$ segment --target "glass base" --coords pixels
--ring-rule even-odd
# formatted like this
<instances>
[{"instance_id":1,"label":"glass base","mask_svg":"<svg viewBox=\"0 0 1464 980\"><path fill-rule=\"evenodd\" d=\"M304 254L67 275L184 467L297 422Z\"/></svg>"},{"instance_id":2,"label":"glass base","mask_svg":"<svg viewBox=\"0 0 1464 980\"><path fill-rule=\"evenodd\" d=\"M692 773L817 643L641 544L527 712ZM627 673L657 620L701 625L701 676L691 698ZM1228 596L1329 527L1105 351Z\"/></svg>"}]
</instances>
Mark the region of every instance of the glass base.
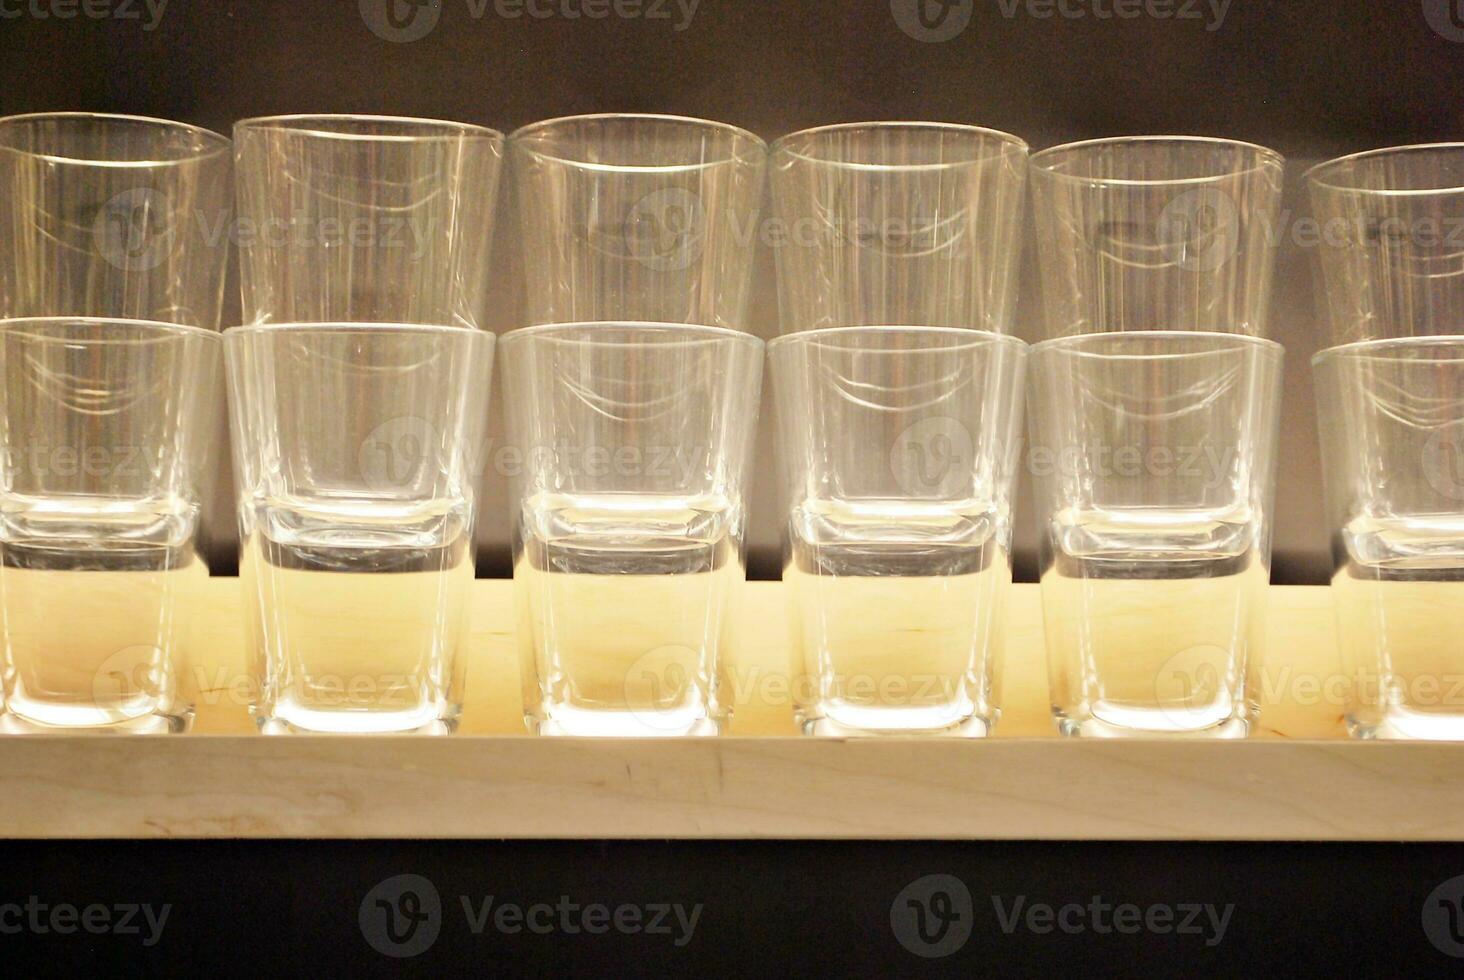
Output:
<instances>
[{"instance_id":1,"label":"glass base","mask_svg":"<svg viewBox=\"0 0 1464 980\"><path fill-rule=\"evenodd\" d=\"M720 735L725 720L709 716L704 709L672 709L661 711L617 709L591 709L563 704L544 705L539 714L529 713L525 719L531 733L549 736L631 738L706 737Z\"/></svg>"},{"instance_id":2,"label":"glass base","mask_svg":"<svg viewBox=\"0 0 1464 980\"><path fill-rule=\"evenodd\" d=\"M804 735L830 737L927 736L977 738L990 736L999 716L997 711L985 716L972 712L970 703L958 705L940 705L916 707L896 706L860 706L826 704L796 711L796 720Z\"/></svg>"},{"instance_id":3,"label":"glass base","mask_svg":"<svg viewBox=\"0 0 1464 980\"><path fill-rule=\"evenodd\" d=\"M1381 715L1371 714L1365 720L1349 714L1345 719L1349 733L1353 738L1379 740L1464 741L1464 713L1423 712L1394 708Z\"/></svg>"},{"instance_id":4,"label":"glass base","mask_svg":"<svg viewBox=\"0 0 1464 980\"><path fill-rule=\"evenodd\" d=\"M395 711L364 711L311 709L292 703L281 702L270 709L255 709L254 718L261 733L268 735L312 734L323 735L449 735L457 729L461 705L428 705L411 710Z\"/></svg>"},{"instance_id":5,"label":"glass base","mask_svg":"<svg viewBox=\"0 0 1464 980\"><path fill-rule=\"evenodd\" d=\"M118 720L107 720L107 712L97 709L82 710L74 706L66 706L66 710L37 712L35 703L21 705L26 713L16 711L12 702L0 719L0 734L120 735L162 735L186 732L192 726L193 712L165 713L155 712Z\"/></svg>"},{"instance_id":6,"label":"glass base","mask_svg":"<svg viewBox=\"0 0 1464 980\"><path fill-rule=\"evenodd\" d=\"M1094 738L1150 737L1189 739L1243 739L1251 732L1252 720L1248 715L1232 715L1216 719L1212 716L1196 719L1191 711L1178 711L1161 708L1128 708L1106 711L1102 714L1091 712L1080 715L1054 706L1053 713L1059 733L1064 736Z\"/></svg>"}]
</instances>

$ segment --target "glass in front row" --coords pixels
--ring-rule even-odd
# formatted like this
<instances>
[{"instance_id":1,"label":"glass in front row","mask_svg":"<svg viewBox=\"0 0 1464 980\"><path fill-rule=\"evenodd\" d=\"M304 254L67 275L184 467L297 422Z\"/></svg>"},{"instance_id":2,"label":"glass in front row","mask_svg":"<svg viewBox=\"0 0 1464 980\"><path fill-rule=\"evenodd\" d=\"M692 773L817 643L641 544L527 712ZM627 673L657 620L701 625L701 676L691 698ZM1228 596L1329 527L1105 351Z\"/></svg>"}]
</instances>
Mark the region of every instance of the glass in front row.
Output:
<instances>
[{"instance_id":1,"label":"glass in front row","mask_svg":"<svg viewBox=\"0 0 1464 980\"><path fill-rule=\"evenodd\" d=\"M182 730L193 712L185 670L192 625L191 617L209 573L196 548L218 397L219 337L203 329L145 321L91 318L40 318L0 320L0 541L0 608L7 731L90 729L138 733Z\"/></svg>"},{"instance_id":2,"label":"glass in front row","mask_svg":"<svg viewBox=\"0 0 1464 980\"><path fill-rule=\"evenodd\" d=\"M470 586L474 576L473 524L476 506L476 456L484 431L494 338L474 329L380 324L307 324L236 328L225 334L242 548L241 575L251 658L258 687L252 709L263 732L379 733L452 731L460 714Z\"/></svg>"},{"instance_id":3,"label":"glass in front row","mask_svg":"<svg viewBox=\"0 0 1464 980\"><path fill-rule=\"evenodd\" d=\"M957 329L872 327L808 331L783 337L770 344L787 497L784 582L791 608L795 712L804 733L826 735L893 733L987 734L997 719L1002 628L1010 576L1011 494L1018 444L1024 345L1013 338Z\"/></svg>"},{"instance_id":4,"label":"glass in front row","mask_svg":"<svg viewBox=\"0 0 1464 980\"><path fill-rule=\"evenodd\" d=\"M1088 335L1044 342L1032 348L1031 462L1037 489L1041 582L1053 712L1063 734L1101 737L1146 734L1236 737L1245 735L1256 713L1270 555L1272 500L1283 351L1274 342L1220 333L1133 332Z\"/></svg>"},{"instance_id":5,"label":"glass in front row","mask_svg":"<svg viewBox=\"0 0 1464 980\"><path fill-rule=\"evenodd\" d=\"M1349 702L1345 717L1350 733L1363 738L1464 739L1464 337L1425 337L1355 343L1323 351L1314 360L1335 571L1332 582Z\"/></svg>"},{"instance_id":6,"label":"glass in front row","mask_svg":"<svg viewBox=\"0 0 1464 980\"><path fill-rule=\"evenodd\" d=\"M538 733L562 735L659 736L717 734L727 714L723 658L744 573L745 485L759 402L763 343L751 336L719 328L658 324L598 323L527 328L501 337L509 439L523 456L514 484L514 574L527 722Z\"/></svg>"}]
</instances>

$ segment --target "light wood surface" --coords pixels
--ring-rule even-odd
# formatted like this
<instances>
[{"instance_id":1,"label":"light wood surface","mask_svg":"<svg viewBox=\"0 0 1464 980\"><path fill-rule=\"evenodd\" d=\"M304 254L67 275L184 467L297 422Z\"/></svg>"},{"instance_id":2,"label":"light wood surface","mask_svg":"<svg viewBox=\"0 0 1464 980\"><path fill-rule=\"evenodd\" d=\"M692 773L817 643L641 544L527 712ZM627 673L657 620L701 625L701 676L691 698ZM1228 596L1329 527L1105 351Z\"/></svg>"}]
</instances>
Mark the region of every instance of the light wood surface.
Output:
<instances>
[{"instance_id":1,"label":"light wood surface","mask_svg":"<svg viewBox=\"0 0 1464 980\"><path fill-rule=\"evenodd\" d=\"M236 581L210 580L187 674L196 689L199 716L192 734L168 737L19 736L0 738L0 834L13 837L611 837L1207 839L1464 839L1464 745L1353 742L1342 734L1340 705L1328 689L1339 673L1330 596L1326 588L1273 588L1266 664L1262 672L1263 732L1244 742L1058 739L1050 721L1038 589L1014 586L1007 647L1003 719L993 739L814 739L796 735L786 695L787 623L780 584L753 583L744 596L733 666L735 715L729 735L710 739L592 741L524 736L509 582L475 582L473 644L463 725L454 737L266 737L252 733Z\"/></svg>"}]
</instances>

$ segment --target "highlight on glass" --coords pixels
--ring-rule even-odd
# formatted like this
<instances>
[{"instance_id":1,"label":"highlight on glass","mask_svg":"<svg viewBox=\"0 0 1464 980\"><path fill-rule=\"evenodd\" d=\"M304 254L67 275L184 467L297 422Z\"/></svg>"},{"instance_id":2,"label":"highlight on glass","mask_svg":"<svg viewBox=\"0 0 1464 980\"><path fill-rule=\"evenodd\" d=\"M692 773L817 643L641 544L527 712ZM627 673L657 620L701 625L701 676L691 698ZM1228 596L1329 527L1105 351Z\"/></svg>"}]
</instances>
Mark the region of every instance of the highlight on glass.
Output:
<instances>
[{"instance_id":1,"label":"highlight on glass","mask_svg":"<svg viewBox=\"0 0 1464 980\"><path fill-rule=\"evenodd\" d=\"M245 323L330 322L378 322L483 327L489 288L489 261L497 185L503 156L503 137L494 130L462 123L380 116L305 115L248 119L235 124L241 271Z\"/></svg>"},{"instance_id":2,"label":"highlight on glass","mask_svg":"<svg viewBox=\"0 0 1464 980\"><path fill-rule=\"evenodd\" d=\"M766 144L750 132L722 123L665 115L607 114L550 119L514 131L510 139L526 294L527 323L536 324L601 321L690 323L744 329L766 164Z\"/></svg>"},{"instance_id":3,"label":"highlight on glass","mask_svg":"<svg viewBox=\"0 0 1464 980\"><path fill-rule=\"evenodd\" d=\"M1018 454L1025 345L1012 337L950 328L872 327L827 329L789 334L769 344L786 487L784 583L793 624L795 714L804 733L821 735L910 734L986 735L998 719L1004 610L1011 578L1011 498Z\"/></svg>"},{"instance_id":4,"label":"highlight on glass","mask_svg":"<svg viewBox=\"0 0 1464 980\"><path fill-rule=\"evenodd\" d=\"M229 330L225 337L242 550L241 572L252 669L258 686L252 707L256 721L265 733L445 733L455 729L461 710L474 549L478 453L484 435L494 339L491 334L457 327L342 323L250 326Z\"/></svg>"},{"instance_id":5,"label":"highlight on glass","mask_svg":"<svg viewBox=\"0 0 1464 980\"><path fill-rule=\"evenodd\" d=\"M1352 735L1364 738L1464 739L1464 518L1464 337L1412 337L1353 343L1323 351L1313 360L1322 438L1322 458L1334 555L1333 589L1344 672L1350 686L1345 721Z\"/></svg>"},{"instance_id":6,"label":"highlight on glass","mask_svg":"<svg viewBox=\"0 0 1464 980\"><path fill-rule=\"evenodd\" d=\"M596 323L530 327L500 337L510 444L519 449L524 466L513 482L514 572L526 720L540 734L632 737L718 734L731 707L724 672L744 570L747 472L758 413L763 344L755 337L725 329L680 324Z\"/></svg>"},{"instance_id":7,"label":"highlight on glass","mask_svg":"<svg viewBox=\"0 0 1464 980\"><path fill-rule=\"evenodd\" d=\"M1464 143L1396 147L1369 151L1322 163L1308 171L1306 178L1319 230L1320 306L1325 306L1333 345L1362 341L1464 333L1464 243Z\"/></svg>"},{"instance_id":8,"label":"highlight on glass","mask_svg":"<svg viewBox=\"0 0 1464 980\"><path fill-rule=\"evenodd\" d=\"M208 495L218 391L219 336L200 328L149 321L77 317L0 319L0 612L6 709L3 730L21 732L89 731L143 734L184 730L192 717L194 684L186 673L195 617L208 571L197 550L201 510Z\"/></svg>"},{"instance_id":9,"label":"highlight on glass","mask_svg":"<svg viewBox=\"0 0 1464 980\"><path fill-rule=\"evenodd\" d=\"M1257 713L1270 559L1276 448L1283 350L1272 341L1221 333L1151 332L1097 334L1046 341L1032 347L1029 414L1040 545L1040 572L1053 713L1063 734L1104 737L1143 734L1238 738L1248 733Z\"/></svg>"},{"instance_id":10,"label":"highlight on glass","mask_svg":"<svg viewBox=\"0 0 1464 980\"><path fill-rule=\"evenodd\" d=\"M221 135L183 123L131 116L69 112L20 115L0 119L0 268L0 317L110 317L159 321L219 329L232 214L230 141Z\"/></svg>"},{"instance_id":11,"label":"highlight on glass","mask_svg":"<svg viewBox=\"0 0 1464 980\"><path fill-rule=\"evenodd\" d=\"M828 126L791 134L774 142L771 164L773 205L778 226L775 240L783 331L848 326L944 326L1008 333L1015 292L1013 272L1020 253L1020 214L1027 167L1027 146L1020 139L994 130L938 123L878 122Z\"/></svg>"},{"instance_id":12,"label":"highlight on glass","mask_svg":"<svg viewBox=\"0 0 1464 980\"><path fill-rule=\"evenodd\" d=\"M1250 143L1197 137L1147 136L1096 140L1053 147L1032 155L1034 214L1044 302L1044 338L1128 330L1211 331L1265 337L1275 252L1279 239L1278 215L1284 161L1279 153Z\"/></svg>"}]
</instances>

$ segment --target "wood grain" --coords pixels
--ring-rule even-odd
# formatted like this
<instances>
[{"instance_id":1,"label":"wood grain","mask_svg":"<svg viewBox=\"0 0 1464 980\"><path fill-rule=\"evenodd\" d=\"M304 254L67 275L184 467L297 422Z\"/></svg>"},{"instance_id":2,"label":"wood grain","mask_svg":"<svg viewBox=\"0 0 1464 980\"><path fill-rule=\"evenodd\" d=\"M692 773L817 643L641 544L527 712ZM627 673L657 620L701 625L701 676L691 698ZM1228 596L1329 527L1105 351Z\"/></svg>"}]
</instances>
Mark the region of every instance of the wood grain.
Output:
<instances>
[{"instance_id":1,"label":"wood grain","mask_svg":"<svg viewBox=\"0 0 1464 980\"><path fill-rule=\"evenodd\" d=\"M797 736L781 685L740 681L730 735L714 739L592 741L528 737L523 732L508 582L476 582L468 696L461 732L450 738L258 736L249 721L237 584L212 580L188 667L200 704L194 733L166 738L23 736L0 738L0 833L13 837L922 838L1464 840L1464 745L1353 742L1342 736L1340 707L1324 688L1338 672L1330 597L1324 588L1273 588L1262 733L1244 742L1059 740L1049 718L1038 589L1014 587L1002 722L994 739L814 739ZM754 582L748 588L733 667L737 678L773 676L788 669L781 585Z\"/></svg>"}]
</instances>

